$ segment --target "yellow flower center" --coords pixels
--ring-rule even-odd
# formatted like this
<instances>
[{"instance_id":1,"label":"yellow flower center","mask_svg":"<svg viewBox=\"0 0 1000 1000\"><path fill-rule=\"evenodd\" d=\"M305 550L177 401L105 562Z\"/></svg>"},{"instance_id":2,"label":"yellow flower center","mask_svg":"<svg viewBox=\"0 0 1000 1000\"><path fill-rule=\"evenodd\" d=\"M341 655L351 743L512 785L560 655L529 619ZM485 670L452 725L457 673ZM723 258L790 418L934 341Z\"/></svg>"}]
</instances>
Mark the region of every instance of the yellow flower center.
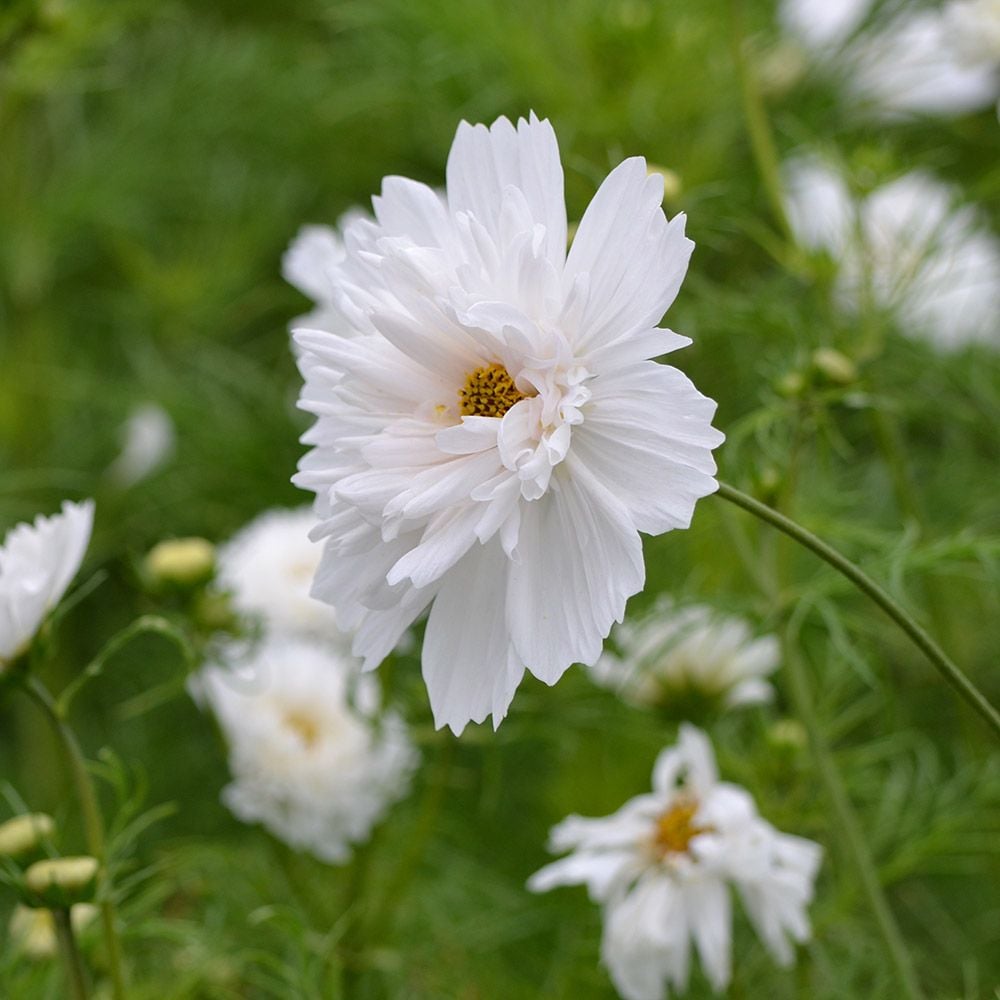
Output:
<instances>
[{"instance_id":1,"label":"yellow flower center","mask_svg":"<svg viewBox=\"0 0 1000 1000\"><path fill-rule=\"evenodd\" d=\"M305 748L310 749L319 741L320 733L320 728L315 718L302 711L296 710L290 710L285 713L283 720L286 726L300 738Z\"/></svg>"},{"instance_id":2,"label":"yellow flower center","mask_svg":"<svg viewBox=\"0 0 1000 1000\"><path fill-rule=\"evenodd\" d=\"M505 367L497 362L476 369L467 376L465 386L458 392L461 415L497 417L501 417L520 400L528 397L517 389L513 379Z\"/></svg>"},{"instance_id":3,"label":"yellow flower center","mask_svg":"<svg viewBox=\"0 0 1000 1000\"><path fill-rule=\"evenodd\" d=\"M686 852L690 841L696 836L702 833L711 832L712 826L696 826L693 819L700 806L696 800L686 797L681 797L658 818L653 838L653 849L658 856L663 857L669 854Z\"/></svg>"}]
</instances>

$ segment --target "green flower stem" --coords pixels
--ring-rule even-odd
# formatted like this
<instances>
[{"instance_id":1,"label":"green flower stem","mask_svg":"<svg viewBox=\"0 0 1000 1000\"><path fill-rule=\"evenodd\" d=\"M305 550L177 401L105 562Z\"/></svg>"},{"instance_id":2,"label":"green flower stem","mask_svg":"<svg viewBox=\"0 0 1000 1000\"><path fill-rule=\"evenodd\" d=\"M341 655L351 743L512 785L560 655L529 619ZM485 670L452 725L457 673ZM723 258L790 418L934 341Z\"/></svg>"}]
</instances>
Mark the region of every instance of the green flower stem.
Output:
<instances>
[{"instance_id":1,"label":"green flower stem","mask_svg":"<svg viewBox=\"0 0 1000 1000\"><path fill-rule=\"evenodd\" d=\"M73 1000L88 1000L89 993L82 961L74 936L69 908L60 908L52 911L59 951L66 971Z\"/></svg>"},{"instance_id":2,"label":"green flower stem","mask_svg":"<svg viewBox=\"0 0 1000 1000\"><path fill-rule=\"evenodd\" d=\"M743 111L754 159L758 173L773 214L784 234L791 238L791 231L785 210L780 174L778 153L757 80L744 52L745 34L742 0L730 0L730 17L732 53L742 99Z\"/></svg>"},{"instance_id":3,"label":"green flower stem","mask_svg":"<svg viewBox=\"0 0 1000 1000\"><path fill-rule=\"evenodd\" d=\"M806 729L816 766L837 819L839 832L849 853L897 974L902 996L910 1000L922 1000L923 996L910 955L882 890L875 864L847 792L818 723L804 666L799 658L795 643L784 636L783 664L789 679L789 686L796 713Z\"/></svg>"},{"instance_id":4,"label":"green flower stem","mask_svg":"<svg viewBox=\"0 0 1000 1000\"><path fill-rule=\"evenodd\" d=\"M97 859L106 877L107 855L103 823L95 789L80 747L75 735L64 719L49 691L32 673L25 679L25 689L49 719L63 748L79 801L88 853ZM108 964L112 982L112 995L115 1000L124 1000L125 995L122 950L117 928L117 920L113 901L105 896L100 903L101 920L108 954Z\"/></svg>"},{"instance_id":5,"label":"green flower stem","mask_svg":"<svg viewBox=\"0 0 1000 1000\"><path fill-rule=\"evenodd\" d=\"M724 483L720 483L718 495L771 525L811 551L836 569L889 615L940 672L943 676L1000 736L1000 713L905 609L880 586L857 566L815 535L777 511Z\"/></svg>"}]
</instances>

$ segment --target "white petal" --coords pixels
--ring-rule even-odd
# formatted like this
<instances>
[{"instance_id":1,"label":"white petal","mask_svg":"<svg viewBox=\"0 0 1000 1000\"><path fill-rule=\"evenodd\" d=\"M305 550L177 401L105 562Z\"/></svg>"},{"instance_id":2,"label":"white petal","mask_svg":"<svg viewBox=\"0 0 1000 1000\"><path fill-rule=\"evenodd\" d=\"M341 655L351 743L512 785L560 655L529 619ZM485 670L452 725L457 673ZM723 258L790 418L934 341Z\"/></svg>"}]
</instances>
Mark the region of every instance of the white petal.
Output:
<instances>
[{"instance_id":1,"label":"white petal","mask_svg":"<svg viewBox=\"0 0 1000 1000\"><path fill-rule=\"evenodd\" d=\"M435 600L427 623L421 663L436 727L449 726L457 736L469 721L480 723L492 712L494 725L498 725L506 712L525 669L513 651L504 618L504 594L506 587L508 562L497 540L476 546L447 574Z\"/></svg>"},{"instance_id":2,"label":"white petal","mask_svg":"<svg viewBox=\"0 0 1000 1000\"><path fill-rule=\"evenodd\" d=\"M728 887L721 881L708 878L688 883L685 887L684 897L693 938L706 976L716 991L722 991L728 985L731 975L731 943L732 923L731 900Z\"/></svg>"},{"instance_id":3,"label":"white petal","mask_svg":"<svg viewBox=\"0 0 1000 1000\"><path fill-rule=\"evenodd\" d=\"M449 155L446 173L449 209L454 213L468 212L482 223L496 240L499 236L500 216L506 187L513 186L522 192L535 222L545 226L544 255L559 268L564 262L567 231L562 170L555 133L547 120L539 121L531 114L529 121L519 120L516 130L508 119L501 117L488 129L482 125L460 123Z\"/></svg>"},{"instance_id":4,"label":"white petal","mask_svg":"<svg viewBox=\"0 0 1000 1000\"><path fill-rule=\"evenodd\" d=\"M524 506L516 560L511 569L507 594L509 628L518 655L536 677L552 685L573 662L593 663L598 657L613 622L622 618L627 598L641 589L644 579L641 543L624 508L608 491L581 468L566 468L573 464L570 457L553 474L554 488L540 500Z\"/></svg>"},{"instance_id":5,"label":"white petal","mask_svg":"<svg viewBox=\"0 0 1000 1000\"><path fill-rule=\"evenodd\" d=\"M585 212L567 259L565 277L567 295L578 273L589 274L589 293L574 342L579 357L655 327L674 299L685 274L694 244L684 236L684 216L678 216L668 224L662 210L662 176L647 174L645 161L637 157L625 161L608 175Z\"/></svg>"}]
</instances>

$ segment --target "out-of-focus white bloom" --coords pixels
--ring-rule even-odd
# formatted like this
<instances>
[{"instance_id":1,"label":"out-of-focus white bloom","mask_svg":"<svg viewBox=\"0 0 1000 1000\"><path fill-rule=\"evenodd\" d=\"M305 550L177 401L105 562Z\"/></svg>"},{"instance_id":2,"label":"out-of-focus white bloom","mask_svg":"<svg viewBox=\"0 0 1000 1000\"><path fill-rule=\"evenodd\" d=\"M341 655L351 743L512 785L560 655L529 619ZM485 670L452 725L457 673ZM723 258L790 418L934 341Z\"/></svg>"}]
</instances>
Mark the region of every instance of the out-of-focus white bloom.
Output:
<instances>
[{"instance_id":1,"label":"out-of-focus white bloom","mask_svg":"<svg viewBox=\"0 0 1000 1000\"><path fill-rule=\"evenodd\" d=\"M720 615L710 607L698 605L676 608L667 600L662 600L641 618L616 626L611 635L621 655L605 652L590 671L596 682L620 693L628 701L642 705L669 705L670 701L691 692L709 699L720 699L727 708L770 701L774 690L763 678L772 673L779 664L780 645L774 636L755 638L746 622L738 618Z\"/></svg>"},{"instance_id":2,"label":"out-of-focus white bloom","mask_svg":"<svg viewBox=\"0 0 1000 1000\"><path fill-rule=\"evenodd\" d=\"M218 551L218 582L232 593L235 607L243 613L259 617L268 628L292 633L339 636L334 609L310 595L310 587L320 564L323 544L310 540L309 533L315 524L315 518L309 507L295 509L274 509L261 514L247 525Z\"/></svg>"},{"instance_id":3,"label":"out-of-focus white bloom","mask_svg":"<svg viewBox=\"0 0 1000 1000\"><path fill-rule=\"evenodd\" d=\"M342 234L345 228L357 219L366 218L365 214L355 209L347 212L340 218L336 227L321 225L307 225L302 227L282 257L282 272L284 279L315 302L317 308L312 312L296 318L292 326L322 330L343 335L351 335L351 328L338 307L335 289L335 276L346 255Z\"/></svg>"},{"instance_id":4,"label":"out-of-focus white bloom","mask_svg":"<svg viewBox=\"0 0 1000 1000\"><path fill-rule=\"evenodd\" d=\"M27 648L46 615L60 600L80 566L91 535L94 507L92 500L79 503L64 502L61 513L47 517L37 516L33 524L21 523L9 531L0 549L0 671Z\"/></svg>"},{"instance_id":5,"label":"out-of-focus white bloom","mask_svg":"<svg viewBox=\"0 0 1000 1000\"><path fill-rule=\"evenodd\" d=\"M922 171L912 172L876 189L860 200L853 199L843 178L829 164L812 156L789 161L785 169L788 217L799 241L809 249L827 251L838 267L835 289L841 307L855 313L867 303L895 313L900 329L908 335L928 337L941 348L954 349L971 342L1000 343L1000 240L990 232L974 207L958 205L955 190Z\"/></svg>"},{"instance_id":6,"label":"out-of-focus white bloom","mask_svg":"<svg viewBox=\"0 0 1000 1000\"><path fill-rule=\"evenodd\" d=\"M785 31L802 42L805 47L816 53L821 53L843 44L858 28L864 20L872 5L872 0L781 0L779 7L779 20Z\"/></svg>"},{"instance_id":7,"label":"out-of-focus white bloom","mask_svg":"<svg viewBox=\"0 0 1000 1000\"><path fill-rule=\"evenodd\" d=\"M43 908L30 907L18 904L11 915L8 927L11 946L30 959L47 959L56 957L58 946L54 919L51 911ZM88 903L79 903L71 907L71 924L75 933L80 934L94 920L98 913L97 907Z\"/></svg>"},{"instance_id":8,"label":"out-of-focus white bloom","mask_svg":"<svg viewBox=\"0 0 1000 1000\"><path fill-rule=\"evenodd\" d=\"M400 718L393 713L378 714L378 690L371 677L361 676L354 663L312 640L275 635L266 639L237 670L219 666L206 669L194 683L195 693L210 705L226 738L233 781L223 790L223 801L241 821L262 823L272 834L297 849L304 849L330 864L348 859L352 844L363 842L390 805L405 795L418 758Z\"/></svg>"},{"instance_id":9,"label":"out-of-focus white bloom","mask_svg":"<svg viewBox=\"0 0 1000 1000\"><path fill-rule=\"evenodd\" d=\"M703 731L683 724L677 746L662 751L653 770L653 793L635 797L613 815L596 820L571 815L551 831L550 850L573 852L540 870L529 881L529 888L539 892L565 885L586 885L593 901L602 905L604 921L601 954L619 993L628 1000L661 1000L671 987L683 993L688 982L692 941L707 978L717 992L731 981L731 888L735 889L755 930L776 961L785 966L794 960L793 943L807 940L810 933L807 911L822 850L814 842L779 832L759 816L752 798L742 787L718 781L712 748Z\"/></svg>"},{"instance_id":10,"label":"out-of-focus white bloom","mask_svg":"<svg viewBox=\"0 0 1000 1000\"><path fill-rule=\"evenodd\" d=\"M375 668L417 616L432 605L421 657L435 722L460 732L468 721L502 720L526 668L550 685L574 662L593 663L600 655L604 637L645 580L639 531L657 533L689 525L697 500L717 489L712 451L724 437L710 425L716 407L678 370L649 360L690 343L688 339L656 326L679 289L693 244L683 234L683 215L668 223L661 207L663 181L635 157L611 172L586 211L567 255L563 174L552 126L533 117L515 126L502 117L490 128L460 124L448 161L446 195L403 177L387 177L374 203L375 221L356 220L345 232L346 257L333 274L337 301L356 336L297 331L305 384L300 405L318 418L303 440L313 446L294 481L317 494L314 537L328 540L312 593L335 606L368 668Z\"/></svg>"},{"instance_id":11,"label":"out-of-focus white bloom","mask_svg":"<svg viewBox=\"0 0 1000 1000\"><path fill-rule=\"evenodd\" d=\"M858 32L873 5L872 0L783 0L778 14L784 29L801 43L824 68L841 76L845 89L871 113L885 118L913 114L958 114L986 108L1000 96L1000 0L954 0L940 8L904 8L881 23Z\"/></svg>"},{"instance_id":12,"label":"out-of-focus white bloom","mask_svg":"<svg viewBox=\"0 0 1000 1000\"><path fill-rule=\"evenodd\" d=\"M108 468L107 473L110 479L122 488L130 486L147 477L168 460L174 450L176 437L173 423L164 409L156 404L144 404L132 410L123 427L122 450Z\"/></svg>"}]
</instances>

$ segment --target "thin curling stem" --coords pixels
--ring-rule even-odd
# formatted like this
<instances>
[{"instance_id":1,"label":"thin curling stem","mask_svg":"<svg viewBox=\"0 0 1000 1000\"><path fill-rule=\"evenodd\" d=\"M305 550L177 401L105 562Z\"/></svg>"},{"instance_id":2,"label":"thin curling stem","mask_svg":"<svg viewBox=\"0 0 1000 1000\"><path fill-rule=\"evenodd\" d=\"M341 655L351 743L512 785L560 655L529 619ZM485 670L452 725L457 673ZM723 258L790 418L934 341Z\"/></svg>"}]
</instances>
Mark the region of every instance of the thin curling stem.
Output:
<instances>
[{"instance_id":1,"label":"thin curling stem","mask_svg":"<svg viewBox=\"0 0 1000 1000\"><path fill-rule=\"evenodd\" d=\"M80 804L88 853L98 860L103 872L106 868L107 857L104 828L96 793L81 749L75 735L64 719L47 688L33 675L28 675L24 688L49 719L65 753ZM118 932L114 902L109 898L103 898L100 903L101 920L108 954L108 966L112 983L113 1000L125 1000L125 990L122 950Z\"/></svg>"},{"instance_id":2,"label":"thin curling stem","mask_svg":"<svg viewBox=\"0 0 1000 1000\"><path fill-rule=\"evenodd\" d=\"M740 507L787 535L835 568L881 608L903 630L958 693L974 708L1000 738L1000 713L983 694L903 607L856 565L819 538L781 513L727 484L719 483L718 496Z\"/></svg>"}]
</instances>

